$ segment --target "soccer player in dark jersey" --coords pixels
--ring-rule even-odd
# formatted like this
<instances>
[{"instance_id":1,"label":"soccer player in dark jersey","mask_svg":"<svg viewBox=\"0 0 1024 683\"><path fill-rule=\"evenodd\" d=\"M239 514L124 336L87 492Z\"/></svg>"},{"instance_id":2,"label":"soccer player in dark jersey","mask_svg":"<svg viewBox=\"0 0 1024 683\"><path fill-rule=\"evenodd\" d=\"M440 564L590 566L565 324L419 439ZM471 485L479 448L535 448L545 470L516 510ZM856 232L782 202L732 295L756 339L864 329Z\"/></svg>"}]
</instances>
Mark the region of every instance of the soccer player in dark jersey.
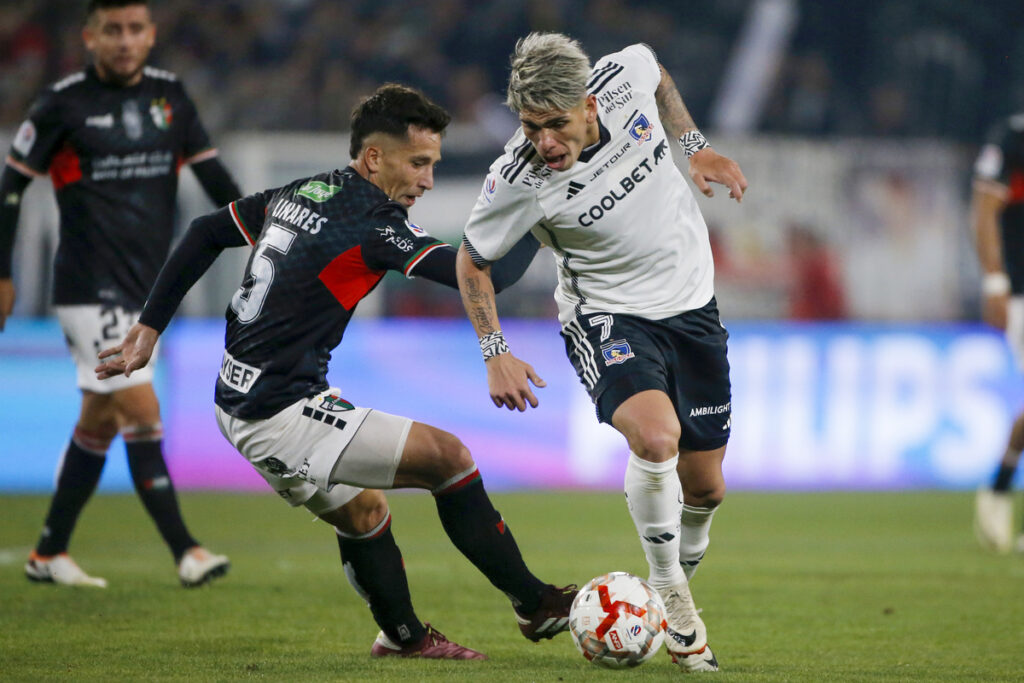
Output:
<instances>
[{"instance_id":1,"label":"soccer player in dark jersey","mask_svg":"<svg viewBox=\"0 0 1024 683\"><path fill-rule=\"evenodd\" d=\"M999 122L993 129L976 162L972 204L972 220L982 273L983 320L1006 331L1006 338L1019 366L1024 368L1024 111ZM1014 540L1013 521L1012 483L1024 445L1024 414L1019 414L1013 423L1006 447L992 481L977 491L975 513L975 532L980 543L986 548L1005 553L1016 547L1017 551L1024 552L1024 534Z\"/></svg>"},{"instance_id":2,"label":"soccer player in dark jersey","mask_svg":"<svg viewBox=\"0 0 1024 683\"><path fill-rule=\"evenodd\" d=\"M126 376L143 367L182 298L225 247L253 246L243 279L228 308L225 349L215 393L216 413L222 433L291 506L302 505L335 528L346 575L368 604L381 630L370 652L374 656L410 656L450 659L481 659L482 654L448 641L414 612L383 489L415 487L432 491L443 527L455 546L511 600L522 633L532 641L549 638L566 629L575 586L560 588L541 582L528 569L508 526L490 501L469 451L454 435L415 421L351 404L326 382L327 364L357 305L390 269L456 287L455 250L409 222L407 210L433 185L433 167L440 160L441 137L450 117L416 90L389 83L353 111L350 166L246 197L194 222L162 270L137 323L121 344L99 354L106 361L96 368L98 377ZM519 278L540 244L528 235L494 266L499 288Z\"/></svg>"},{"instance_id":3,"label":"soccer player in dark jersey","mask_svg":"<svg viewBox=\"0 0 1024 683\"><path fill-rule=\"evenodd\" d=\"M162 453L162 435L159 405L151 383L152 370L110 383L99 382L92 371L98 351L121 338L136 319L171 243L179 167L188 163L212 200L221 207L241 194L219 159L185 90L173 74L144 66L156 34L145 0L92 0L88 5L83 37L93 64L47 88L37 100L16 135L0 179L0 331L13 308L12 253L21 195L32 178L50 172L60 212L60 241L55 260L53 303L78 369L78 383L83 395L79 419L59 466L57 485L41 536L24 569L30 580L103 587L106 580L86 574L66 553L79 514L97 486L110 444L119 431L124 438L131 475L137 492L174 557L183 586L199 585L229 569L228 558L206 551L189 532L183 520Z\"/></svg>"}]
</instances>

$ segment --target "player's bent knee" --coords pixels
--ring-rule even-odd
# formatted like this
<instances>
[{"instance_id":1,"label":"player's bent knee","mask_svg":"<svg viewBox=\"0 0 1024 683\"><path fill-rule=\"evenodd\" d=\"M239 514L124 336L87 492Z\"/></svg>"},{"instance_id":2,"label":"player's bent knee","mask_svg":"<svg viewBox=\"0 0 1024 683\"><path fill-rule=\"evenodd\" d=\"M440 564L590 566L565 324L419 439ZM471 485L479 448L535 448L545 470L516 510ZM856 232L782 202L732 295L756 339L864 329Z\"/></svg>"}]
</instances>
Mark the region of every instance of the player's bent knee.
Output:
<instances>
[{"instance_id":1,"label":"player's bent knee","mask_svg":"<svg viewBox=\"0 0 1024 683\"><path fill-rule=\"evenodd\" d=\"M436 455L441 466L443 476L447 477L469 469L474 465L473 459L469 450L456 436L446 432L441 432L438 441L438 446Z\"/></svg>"},{"instance_id":2,"label":"player's bent knee","mask_svg":"<svg viewBox=\"0 0 1024 683\"><path fill-rule=\"evenodd\" d=\"M662 462L671 458L678 453L679 433L666 429L638 433L628 440L632 452L636 454L639 458L653 462Z\"/></svg>"},{"instance_id":3,"label":"player's bent knee","mask_svg":"<svg viewBox=\"0 0 1024 683\"><path fill-rule=\"evenodd\" d=\"M349 502L336 509L317 515L324 521L336 527L343 533L350 536L357 536L368 533L379 525L386 517L388 513L388 503L382 491L369 489L362 492Z\"/></svg>"}]
</instances>

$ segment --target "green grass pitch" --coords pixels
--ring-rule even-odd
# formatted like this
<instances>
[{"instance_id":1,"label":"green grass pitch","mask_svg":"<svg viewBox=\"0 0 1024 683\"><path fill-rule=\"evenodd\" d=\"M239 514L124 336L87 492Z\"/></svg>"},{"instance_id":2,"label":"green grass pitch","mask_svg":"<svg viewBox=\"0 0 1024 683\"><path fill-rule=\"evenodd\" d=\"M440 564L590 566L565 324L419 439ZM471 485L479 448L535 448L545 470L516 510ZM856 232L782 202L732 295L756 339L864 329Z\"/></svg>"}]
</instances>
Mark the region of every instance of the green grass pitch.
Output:
<instances>
[{"instance_id":1,"label":"green grass pitch","mask_svg":"<svg viewBox=\"0 0 1024 683\"><path fill-rule=\"evenodd\" d=\"M454 640L489 654L486 663L370 659L368 652L377 630L366 607L345 582L331 529L272 496L198 493L181 496L193 532L206 544L233 559L231 574L213 585L189 591L179 587L169 555L137 500L131 495L100 495L86 507L71 552L87 571L110 580L108 590L74 589L28 583L21 568L44 516L47 496L4 495L0 528L0 680L555 681L670 678L682 676L664 653L630 672L603 671L583 661L565 634L535 645L520 637L507 601L454 550L441 529L429 494L392 493L393 527L405 559L417 612ZM717 679L737 681L998 681L1024 679L1024 557L987 555L975 546L970 529L971 495L961 492L769 494L734 492L716 516L710 551L692 585L722 667ZM644 575L646 565L620 493L502 493L493 496L535 573L548 582L580 584L605 571L626 570Z\"/></svg>"}]
</instances>

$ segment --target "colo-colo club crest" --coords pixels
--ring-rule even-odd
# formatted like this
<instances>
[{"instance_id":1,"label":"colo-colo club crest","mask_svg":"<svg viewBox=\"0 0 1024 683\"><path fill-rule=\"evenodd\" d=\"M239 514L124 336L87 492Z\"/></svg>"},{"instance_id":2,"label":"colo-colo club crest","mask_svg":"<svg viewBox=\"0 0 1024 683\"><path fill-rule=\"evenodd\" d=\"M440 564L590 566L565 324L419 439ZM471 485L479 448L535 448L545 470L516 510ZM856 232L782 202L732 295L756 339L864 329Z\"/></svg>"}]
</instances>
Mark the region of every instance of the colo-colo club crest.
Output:
<instances>
[{"instance_id":1,"label":"colo-colo club crest","mask_svg":"<svg viewBox=\"0 0 1024 683\"><path fill-rule=\"evenodd\" d=\"M628 341L621 339L619 340L613 340L601 346L602 353L606 366L623 363L635 355L632 351Z\"/></svg>"}]
</instances>

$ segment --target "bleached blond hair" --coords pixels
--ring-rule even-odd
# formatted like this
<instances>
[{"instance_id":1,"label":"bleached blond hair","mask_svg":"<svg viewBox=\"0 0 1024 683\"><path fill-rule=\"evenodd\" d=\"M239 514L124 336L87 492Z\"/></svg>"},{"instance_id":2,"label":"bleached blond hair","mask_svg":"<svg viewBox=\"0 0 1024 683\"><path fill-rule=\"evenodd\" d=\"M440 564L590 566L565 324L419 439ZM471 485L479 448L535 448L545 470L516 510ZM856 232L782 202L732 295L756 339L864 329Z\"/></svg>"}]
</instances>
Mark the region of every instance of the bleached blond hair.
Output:
<instances>
[{"instance_id":1,"label":"bleached blond hair","mask_svg":"<svg viewBox=\"0 0 1024 683\"><path fill-rule=\"evenodd\" d=\"M513 112L532 111L569 110L579 105L586 95L586 87L591 69L590 61L579 42L561 33L546 32L533 32L518 41L511 59L511 66L506 103Z\"/></svg>"}]
</instances>

